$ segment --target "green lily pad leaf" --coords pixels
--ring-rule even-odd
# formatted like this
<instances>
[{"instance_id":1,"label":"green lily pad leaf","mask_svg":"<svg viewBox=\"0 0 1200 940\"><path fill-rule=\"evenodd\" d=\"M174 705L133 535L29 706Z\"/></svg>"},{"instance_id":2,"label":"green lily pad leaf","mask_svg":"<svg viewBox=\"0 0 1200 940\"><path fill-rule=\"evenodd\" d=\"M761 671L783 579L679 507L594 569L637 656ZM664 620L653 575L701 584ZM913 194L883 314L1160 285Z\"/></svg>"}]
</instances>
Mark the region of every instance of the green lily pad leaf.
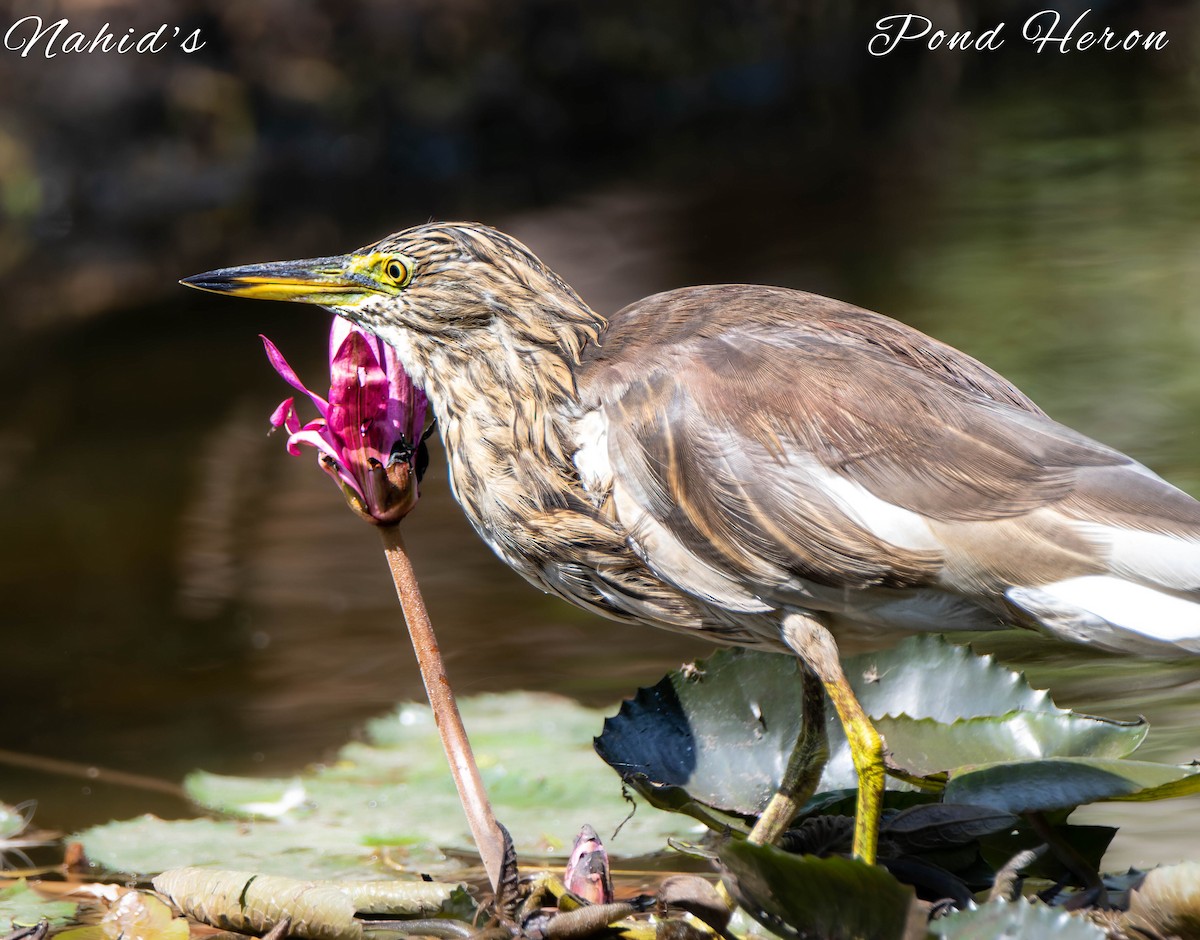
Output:
<instances>
[{"instance_id":1,"label":"green lily pad leaf","mask_svg":"<svg viewBox=\"0 0 1200 940\"><path fill-rule=\"evenodd\" d=\"M1005 715L1013 711L1042 712L1053 714L1070 714L1054 705L1047 691L1030 688L1023 675L999 664L989 655L977 655L967 647L955 645L937 635L921 635L906 640L891 649L848 657L843 664L848 679L865 711L873 718L902 714L917 719L927 718L946 724L965 718Z\"/></svg>"},{"instance_id":2,"label":"green lily pad leaf","mask_svg":"<svg viewBox=\"0 0 1200 940\"><path fill-rule=\"evenodd\" d=\"M186 776L184 783L185 792L196 803L228 814L246 817L277 818L300 815L295 812L304 808L309 797L303 783L298 777L285 780L231 777L198 771Z\"/></svg>"},{"instance_id":3,"label":"green lily pad leaf","mask_svg":"<svg viewBox=\"0 0 1200 940\"><path fill-rule=\"evenodd\" d=\"M1012 828L1018 818L1012 814L987 807L942 803L915 806L896 814L886 821L882 832L904 852L924 852L960 846L986 835Z\"/></svg>"},{"instance_id":4,"label":"green lily pad leaf","mask_svg":"<svg viewBox=\"0 0 1200 940\"><path fill-rule=\"evenodd\" d=\"M972 910L956 912L930 924L931 934L944 940L994 940L1001 937L1011 940L1045 940L1048 936L1059 940L1103 940L1107 935L1104 930L1078 916L1037 903L1019 900L1012 902L990 902Z\"/></svg>"},{"instance_id":5,"label":"green lily pad leaf","mask_svg":"<svg viewBox=\"0 0 1200 940\"><path fill-rule=\"evenodd\" d=\"M979 856L978 839L999 833L1012 832L1018 823L1018 816L988 808L948 804L922 804L899 812L885 811L880 830L880 857L889 865L902 856L913 862L916 855L923 855L925 861L955 870L973 868ZM849 853L854 817L848 814L825 814L806 818L789 830L780 846L790 853L826 856L834 852Z\"/></svg>"},{"instance_id":6,"label":"green lily pad leaf","mask_svg":"<svg viewBox=\"0 0 1200 940\"><path fill-rule=\"evenodd\" d=\"M784 938L820 937L829 940L906 940L925 936L925 917L917 905L912 889L902 885L883 868L837 856L825 858L792 855L769 846L754 845L743 840L728 840L718 853L727 888L749 914L770 931Z\"/></svg>"},{"instance_id":7,"label":"green lily pad leaf","mask_svg":"<svg viewBox=\"0 0 1200 940\"><path fill-rule=\"evenodd\" d=\"M99 924L94 924L70 928L54 935L56 940L114 940Z\"/></svg>"},{"instance_id":8,"label":"green lily pad leaf","mask_svg":"<svg viewBox=\"0 0 1200 940\"><path fill-rule=\"evenodd\" d=\"M287 916L291 922L289 935L315 940L360 940L366 934L356 914L384 915L389 918L430 918L462 913L469 919L476 915L476 907L465 894L465 886L416 880L382 882L305 880L240 871L188 868L165 871L153 880L154 887L178 908L196 920L220 928L258 934L267 932Z\"/></svg>"},{"instance_id":9,"label":"green lily pad leaf","mask_svg":"<svg viewBox=\"0 0 1200 940\"><path fill-rule=\"evenodd\" d=\"M211 871L191 868L165 872L153 880L155 888L169 898L174 905L196 920L221 929L258 934L268 932L286 917L292 922L289 934L309 940L362 940L362 924L355 919L355 907L349 896L330 883L308 881L243 871Z\"/></svg>"},{"instance_id":10,"label":"green lily pad leaf","mask_svg":"<svg viewBox=\"0 0 1200 940\"><path fill-rule=\"evenodd\" d=\"M944 798L949 802L969 803L1015 813L1069 808L1097 801L1120 800L1148 801L1175 797L1200 792L1200 766L1181 767L1128 760L1070 757L986 765L965 769L955 774L947 785Z\"/></svg>"},{"instance_id":11,"label":"green lily pad leaf","mask_svg":"<svg viewBox=\"0 0 1200 940\"><path fill-rule=\"evenodd\" d=\"M133 820L112 822L92 828L75 837L83 841L87 855L95 864L112 871L141 875L190 866L227 867L235 862L241 867L268 874L340 879L361 873L384 877L373 847L363 843L361 830L344 829L326 820L307 820L286 825L271 821L248 823L216 819L166 820L147 814ZM442 852L416 844L397 854L407 863L420 870L437 871L454 867Z\"/></svg>"},{"instance_id":12,"label":"green lily pad leaf","mask_svg":"<svg viewBox=\"0 0 1200 940\"><path fill-rule=\"evenodd\" d=\"M7 887L0 889L0 933L6 934L22 927L33 926L44 919L54 926L68 923L74 919L78 905L71 902L45 899L22 878Z\"/></svg>"},{"instance_id":13,"label":"green lily pad leaf","mask_svg":"<svg viewBox=\"0 0 1200 940\"><path fill-rule=\"evenodd\" d=\"M982 716L960 719L948 724L929 719L914 719L906 715L881 717L873 723L906 771L918 776L926 776L963 766L1044 757L1081 757L1122 758L1132 753L1144 740L1148 727L1144 721L1126 722L1062 712L1034 711L1015 711L999 716Z\"/></svg>"},{"instance_id":14,"label":"green lily pad leaf","mask_svg":"<svg viewBox=\"0 0 1200 940\"><path fill-rule=\"evenodd\" d=\"M804 805L799 818L815 815L833 815L854 816L857 806L857 789L843 789L817 793ZM917 790L896 790L888 789L883 793L883 810L903 810L915 806L925 805L939 802L942 793Z\"/></svg>"},{"instance_id":15,"label":"green lily pad leaf","mask_svg":"<svg viewBox=\"0 0 1200 940\"><path fill-rule=\"evenodd\" d=\"M936 635L914 637L889 650L850 657L844 663L845 672L862 706L884 738L897 764L919 775L949 770L971 763L1059 756L1124 757L1139 747L1149 729L1144 721L1124 722L1081 715L1056 706L1046 691L1031 688L1023 675ZM830 713L830 758L819 789L835 782L852 788L858 782L840 723Z\"/></svg>"},{"instance_id":16,"label":"green lily pad leaf","mask_svg":"<svg viewBox=\"0 0 1200 940\"><path fill-rule=\"evenodd\" d=\"M624 702L617 716L605 720L603 732L595 741L596 752L626 780L643 776L651 785L682 788L695 800L723 811L749 815L759 813L778 785L800 728L800 667L796 658L737 649L719 652L688 671L676 671L652 687L638 690L634 699Z\"/></svg>"},{"instance_id":17,"label":"green lily pad leaf","mask_svg":"<svg viewBox=\"0 0 1200 940\"><path fill-rule=\"evenodd\" d=\"M801 669L795 657L745 650L723 650L691 667L675 672L623 704L618 715L608 719L595 747L626 781L645 791L649 786L682 788L693 800L726 813L757 815L777 787L799 730L801 719ZM866 712L876 721L897 763L921 773L952 769L966 764L1051 756L1124 756L1139 745L1145 734L1145 725L1087 718L1056 707L1045 692L1031 689L1022 676L933 635L911 638L892 650L853 657L845 662L846 673ZM846 740L832 707L827 709L830 755L818 792L856 787L857 780Z\"/></svg>"},{"instance_id":18,"label":"green lily pad leaf","mask_svg":"<svg viewBox=\"0 0 1200 940\"><path fill-rule=\"evenodd\" d=\"M473 845L429 708L405 704L398 712L368 724L365 740L346 744L333 762L293 778L259 780L195 773L186 780L189 794L203 807L242 818L166 821L148 817L96 827L79 835L90 859L112 870L140 875L199 865L305 878L394 878L382 856L423 873L457 872L474 853ZM517 692L466 699L459 704L497 817L510 829L522 859L566 854L580 825L587 822L604 834L609 854L635 856L660 849L669 837L690 837L702 828L682 817L652 813L636 813L614 838L606 837L630 814L619 785L588 745L602 715L565 698Z\"/></svg>"}]
</instances>

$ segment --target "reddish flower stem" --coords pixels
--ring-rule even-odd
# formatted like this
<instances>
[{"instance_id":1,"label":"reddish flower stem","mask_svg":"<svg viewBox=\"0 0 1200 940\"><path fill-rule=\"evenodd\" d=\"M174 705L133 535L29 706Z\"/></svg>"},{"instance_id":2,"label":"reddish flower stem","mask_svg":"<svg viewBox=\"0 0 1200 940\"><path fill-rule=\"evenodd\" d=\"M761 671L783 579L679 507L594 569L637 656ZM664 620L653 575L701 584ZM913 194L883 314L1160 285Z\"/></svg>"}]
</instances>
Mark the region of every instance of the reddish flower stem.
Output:
<instances>
[{"instance_id":1,"label":"reddish flower stem","mask_svg":"<svg viewBox=\"0 0 1200 940\"><path fill-rule=\"evenodd\" d=\"M378 527L432 711L469 826L493 890L498 890L504 864L505 838L489 802L455 698L451 689L433 629L398 525L383 525Z\"/></svg>"}]
</instances>

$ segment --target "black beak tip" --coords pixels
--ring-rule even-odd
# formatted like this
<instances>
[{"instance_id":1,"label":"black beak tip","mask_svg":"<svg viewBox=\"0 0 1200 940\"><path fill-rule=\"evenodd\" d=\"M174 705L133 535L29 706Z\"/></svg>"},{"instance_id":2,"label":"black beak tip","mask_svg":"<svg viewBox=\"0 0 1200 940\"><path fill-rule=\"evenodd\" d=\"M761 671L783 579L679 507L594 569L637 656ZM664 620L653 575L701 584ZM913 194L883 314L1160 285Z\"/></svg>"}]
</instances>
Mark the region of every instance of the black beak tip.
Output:
<instances>
[{"instance_id":1,"label":"black beak tip","mask_svg":"<svg viewBox=\"0 0 1200 940\"><path fill-rule=\"evenodd\" d=\"M181 278L178 283L184 286L205 291L227 291L233 284L234 279L217 270Z\"/></svg>"}]
</instances>

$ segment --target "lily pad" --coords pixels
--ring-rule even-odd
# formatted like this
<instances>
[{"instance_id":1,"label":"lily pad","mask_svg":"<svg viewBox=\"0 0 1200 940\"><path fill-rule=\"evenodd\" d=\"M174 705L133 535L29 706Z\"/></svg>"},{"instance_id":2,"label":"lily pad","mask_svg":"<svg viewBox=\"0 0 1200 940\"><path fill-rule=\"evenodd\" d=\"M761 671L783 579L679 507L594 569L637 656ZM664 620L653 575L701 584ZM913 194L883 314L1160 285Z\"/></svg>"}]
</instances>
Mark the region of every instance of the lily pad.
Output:
<instances>
[{"instance_id":1,"label":"lily pad","mask_svg":"<svg viewBox=\"0 0 1200 940\"><path fill-rule=\"evenodd\" d=\"M721 812L749 816L759 813L780 781L802 720L800 663L793 657L746 650L723 650L687 669L678 671L623 704L618 715L608 720L595 746L605 761L652 802L685 805L693 801ZM844 662L846 673L862 705L884 736L895 762L921 776L966 765L1057 756L1121 757L1132 752L1145 737L1146 725L1086 717L1056 707L1045 692L1030 688L1021 675L934 635L911 638L892 650L853 657ZM827 711L830 757L817 791L855 788L857 779L841 725L831 707Z\"/></svg>"},{"instance_id":2,"label":"lily pad","mask_svg":"<svg viewBox=\"0 0 1200 940\"><path fill-rule=\"evenodd\" d=\"M57 900L47 900L34 889L23 878L0 890L0 933L7 933L25 926L32 926L45 919L52 925L62 925L73 920L77 907L75 903Z\"/></svg>"},{"instance_id":3,"label":"lily pad","mask_svg":"<svg viewBox=\"0 0 1200 940\"><path fill-rule=\"evenodd\" d=\"M957 912L935 921L930 926L931 934L943 940L995 940L1000 937L1009 940L1046 940L1049 936L1059 940L1104 940L1108 936L1104 930L1078 916L1037 903L1019 900L1012 902L991 902L972 910Z\"/></svg>"},{"instance_id":4,"label":"lily pad","mask_svg":"<svg viewBox=\"0 0 1200 940\"><path fill-rule=\"evenodd\" d=\"M793 855L768 846L755 845L742 840L729 840L718 853L728 889L747 912L771 932L786 938L819 937L829 940L902 940L923 937L925 916L916 903L915 894L880 867L841 857L821 858Z\"/></svg>"},{"instance_id":5,"label":"lily pad","mask_svg":"<svg viewBox=\"0 0 1200 940\"><path fill-rule=\"evenodd\" d=\"M154 880L155 888L163 893L181 910L202 923L222 929L255 934L266 933L287 917L290 921L289 934L307 940L363 940L362 924L355 919L355 907L349 896L328 882L315 882L236 871L210 872L194 869L165 872ZM197 883L195 887L187 885L189 879Z\"/></svg>"},{"instance_id":6,"label":"lily pad","mask_svg":"<svg viewBox=\"0 0 1200 940\"><path fill-rule=\"evenodd\" d=\"M466 885L413 879L405 881L308 881L251 872L194 868L166 870L153 879L154 888L187 913L234 910L244 926L254 930L265 930L263 923L288 910L281 900L286 895L298 903L317 897L338 895L338 903L323 905L345 913L336 915L347 921L358 913L408 918L439 917L456 904ZM274 913L252 922L249 917L251 901L260 908L273 907ZM214 924L215 918L198 916L203 921Z\"/></svg>"},{"instance_id":7,"label":"lily pad","mask_svg":"<svg viewBox=\"0 0 1200 940\"><path fill-rule=\"evenodd\" d=\"M240 869L302 878L395 877L381 859L382 853L418 872L457 871L475 852L428 706L404 705L393 715L369 723L365 740L348 743L333 762L295 777L270 780L191 774L186 785L191 796L205 808L240 818L164 821L150 816L96 827L79 835L90 859L111 870L143 875L191 865ZM613 777L587 745L602 717L566 698L518 693L474 697L459 703L485 783L499 819L510 829L522 859L565 853L581 824L589 823L604 835L609 852L632 856L660 849L669 837L693 835L697 827L681 817L651 813L636 814L614 839L607 837L630 812Z\"/></svg>"},{"instance_id":8,"label":"lily pad","mask_svg":"<svg viewBox=\"0 0 1200 940\"><path fill-rule=\"evenodd\" d=\"M897 760L911 774L925 776L967 765L1050 757L1082 757L1121 758L1130 754L1142 743L1148 730L1145 722L1126 722L1062 712L1018 711L999 716L978 716L945 723L930 719L914 719L908 716L885 716L873 722Z\"/></svg>"},{"instance_id":9,"label":"lily pad","mask_svg":"<svg viewBox=\"0 0 1200 940\"><path fill-rule=\"evenodd\" d=\"M900 715L949 723L960 719L1004 715L1015 710L1056 714L1070 714L1055 705L1047 692L1030 687L1023 675L997 663L992 656L975 654L970 648L953 644L938 635L921 635L910 638L890 649L847 658L843 665L849 681L864 708L870 716Z\"/></svg>"},{"instance_id":10,"label":"lily pad","mask_svg":"<svg viewBox=\"0 0 1200 940\"><path fill-rule=\"evenodd\" d=\"M1100 801L1152 801L1200 792L1200 766L1177 766L1107 758L1063 757L1014 763L1000 763L967 768L953 774L943 797L948 801L969 803L1014 813L1063 809Z\"/></svg>"},{"instance_id":11,"label":"lily pad","mask_svg":"<svg viewBox=\"0 0 1200 940\"><path fill-rule=\"evenodd\" d=\"M359 873L384 877L361 829L343 828L327 820L308 820L291 824L269 821L246 823L216 819L166 820L147 815L130 820L112 822L86 830L78 836L94 865L110 871L145 876L169 869L195 866L247 868L267 874L289 875L320 878L340 878ZM418 870L436 871L454 866L436 847L417 844L397 853L398 858Z\"/></svg>"},{"instance_id":12,"label":"lily pad","mask_svg":"<svg viewBox=\"0 0 1200 940\"><path fill-rule=\"evenodd\" d=\"M907 853L930 851L956 847L990 834L1012 828L1018 820L1014 815L987 807L940 803L915 806L897 813L886 821L883 831L886 837Z\"/></svg>"},{"instance_id":13,"label":"lily pad","mask_svg":"<svg viewBox=\"0 0 1200 940\"><path fill-rule=\"evenodd\" d=\"M800 667L796 658L729 649L697 663L691 671L675 671L650 688L639 689L634 698L623 703L617 716L607 719L595 745L598 754L627 781L641 777L655 788L678 787L700 803L723 811L750 815L760 811L777 787L800 729Z\"/></svg>"}]
</instances>

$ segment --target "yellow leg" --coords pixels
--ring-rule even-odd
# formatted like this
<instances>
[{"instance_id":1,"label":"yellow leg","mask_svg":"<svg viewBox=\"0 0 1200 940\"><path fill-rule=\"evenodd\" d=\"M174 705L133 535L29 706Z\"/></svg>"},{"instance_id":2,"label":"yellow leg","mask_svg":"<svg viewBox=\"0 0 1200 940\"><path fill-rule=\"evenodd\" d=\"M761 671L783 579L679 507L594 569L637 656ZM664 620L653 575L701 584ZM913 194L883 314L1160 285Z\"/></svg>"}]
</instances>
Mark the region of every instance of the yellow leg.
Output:
<instances>
[{"instance_id":1,"label":"yellow leg","mask_svg":"<svg viewBox=\"0 0 1200 940\"><path fill-rule=\"evenodd\" d=\"M815 791L828 758L828 744L825 723L825 695L823 682L812 670L802 664L803 686L803 709L801 730L778 789L759 818L748 837L748 841L758 844L774 844Z\"/></svg>"},{"instance_id":2,"label":"yellow leg","mask_svg":"<svg viewBox=\"0 0 1200 940\"><path fill-rule=\"evenodd\" d=\"M871 865L875 863L885 775L882 740L858 702L842 670L835 642L827 629L813 617L799 614L789 614L784 620L781 633L786 643L820 679L838 714L849 744L858 779L857 803L853 841L853 854Z\"/></svg>"}]
</instances>

